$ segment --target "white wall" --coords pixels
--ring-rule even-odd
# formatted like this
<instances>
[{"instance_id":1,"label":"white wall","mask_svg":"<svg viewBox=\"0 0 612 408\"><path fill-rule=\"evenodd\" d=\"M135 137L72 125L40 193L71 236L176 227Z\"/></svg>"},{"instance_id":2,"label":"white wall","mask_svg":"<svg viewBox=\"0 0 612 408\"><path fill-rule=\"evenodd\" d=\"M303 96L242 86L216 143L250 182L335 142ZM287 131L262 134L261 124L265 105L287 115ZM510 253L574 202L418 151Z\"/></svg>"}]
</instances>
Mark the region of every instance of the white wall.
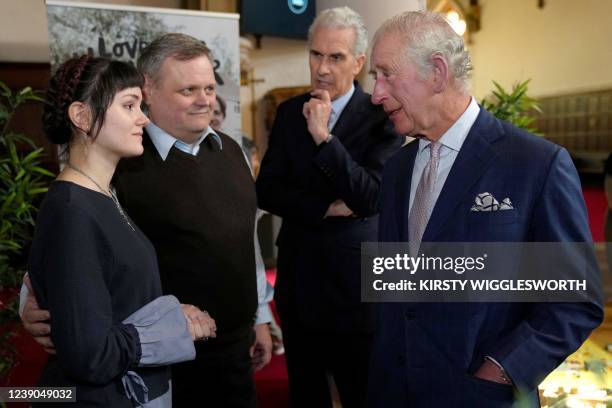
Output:
<instances>
[{"instance_id":1,"label":"white wall","mask_svg":"<svg viewBox=\"0 0 612 408\"><path fill-rule=\"evenodd\" d=\"M0 5L0 62L49 62L48 37L45 2L41 0L1 0ZM104 1L86 0L75 0L80 2L130 5L139 6L157 7L180 8L181 0L108 0Z\"/></svg>"},{"instance_id":2,"label":"white wall","mask_svg":"<svg viewBox=\"0 0 612 408\"><path fill-rule=\"evenodd\" d=\"M495 80L508 88L515 82L531 78L530 93L534 96L547 96L553 94L612 88L612 0L546 0L544 9L538 9L536 0L481 0L481 30L473 35L473 42L470 46L474 64L473 91L479 99L489 93L493 86L491 81Z\"/></svg>"},{"instance_id":3,"label":"white wall","mask_svg":"<svg viewBox=\"0 0 612 408\"><path fill-rule=\"evenodd\" d=\"M0 6L0 61L37 62L49 62L49 53L45 2L38 0L21 0L19 1L3 1Z\"/></svg>"},{"instance_id":4,"label":"white wall","mask_svg":"<svg viewBox=\"0 0 612 408\"><path fill-rule=\"evenodd\" d=\"M251 90L251 86L241 86L241 106L243 131L250 136L254 136L251 119L251 107L254 99L256 108L256 129L257 141L267 137L264 120L265 116L265 107L262 98L269 90L280 87L286 87L306 85L310 82L309 78L307 42L303 40L294 40L271 37L262 37L261 42L261 48L253 50L251 54L252 65L255 79L264 81L254 84L254 94Z\"/></svg>"}]
</instances>

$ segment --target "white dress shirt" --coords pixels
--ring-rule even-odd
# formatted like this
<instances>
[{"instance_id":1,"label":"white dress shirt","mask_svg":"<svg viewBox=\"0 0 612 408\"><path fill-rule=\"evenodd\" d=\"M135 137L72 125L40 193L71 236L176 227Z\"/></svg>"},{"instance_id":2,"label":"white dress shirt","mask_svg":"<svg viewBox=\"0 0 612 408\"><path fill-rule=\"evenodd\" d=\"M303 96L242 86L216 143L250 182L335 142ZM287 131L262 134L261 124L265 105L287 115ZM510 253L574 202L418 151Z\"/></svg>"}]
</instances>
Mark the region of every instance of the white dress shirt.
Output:
<instances>
[{"instance_id":1,"label":"white dress shirt","mask_svg":"<svg viewBox=\"0 0 612 408\"><path fill-rule=\"evenodd\" d=\"M480 111L480 109L473 96L465 112L458 119L442 136L438 141L442 145L440 149L440 158L432 199L431 209L434 208L441 191L453 165L466 138ZM423 138L418 140L419 146L413 169L411 185L409 208L409 213L412 207L417 187L430 156L430 152L428 147L431 142Z\"/></svg>"}]
</instances>

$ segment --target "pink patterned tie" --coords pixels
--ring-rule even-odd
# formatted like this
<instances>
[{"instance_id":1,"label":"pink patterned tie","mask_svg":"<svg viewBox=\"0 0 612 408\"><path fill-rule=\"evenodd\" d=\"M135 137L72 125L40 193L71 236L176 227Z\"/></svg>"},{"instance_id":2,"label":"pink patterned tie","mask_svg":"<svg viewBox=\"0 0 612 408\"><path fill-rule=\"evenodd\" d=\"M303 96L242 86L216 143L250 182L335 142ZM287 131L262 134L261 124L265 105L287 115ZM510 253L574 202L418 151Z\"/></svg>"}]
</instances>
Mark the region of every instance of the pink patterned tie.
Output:
<instances>
[{"instance_id":1,"label":"pink patterned tie","mask_svg":"<svg viewBox=\"0 0 612 408\"><path fill-rule=\"evenodd\" d=\"M430 158L423 172L415 193L412 208L409 215L409 247L410 255L414 257L418 255L418 250L420 246L423 235L433 208L433 194L439 162L441 144L437 142L433 142L429 144L430 152Z\"/></svg>"}]
</instances>

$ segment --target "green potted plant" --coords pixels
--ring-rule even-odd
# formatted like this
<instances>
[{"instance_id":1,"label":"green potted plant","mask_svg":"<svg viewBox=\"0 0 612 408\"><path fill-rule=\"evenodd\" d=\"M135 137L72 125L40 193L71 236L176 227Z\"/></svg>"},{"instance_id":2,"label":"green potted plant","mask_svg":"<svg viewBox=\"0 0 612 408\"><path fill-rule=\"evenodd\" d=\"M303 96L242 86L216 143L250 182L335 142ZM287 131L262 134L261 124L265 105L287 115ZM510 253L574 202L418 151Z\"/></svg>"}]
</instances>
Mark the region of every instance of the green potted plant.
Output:
<instances>
[{"instance_id":1,"label":"green potted plant","mask_svg":"<svg viewBox=\"0 0 612 408\"><path fill-rule=\"evenodd\" d=\"M18 293L26 267L28 245L31 241L38 205L54 174L42 167L40 161L44 153L42 148L38 148L31 137L11 131L10 124L16 110L23 104L30 101L41 102L40 94L28 87L14 93L0 80L0 379L6 379L7 373L14 365L16 356L14 346L10 343L18 326Z\"/></svg>"},{"instance_id":2,"label":"green potted plant","mask_svg":"<svg viewBox=\"0 0 612 408\"><path fill-rule=\"evenodd\" d=\"M529 80L515 84L510 92L506 91L498 82L492 81L496 89L492 91L492 95L487 97L482 100L481 105L488 111L499 119L508 121L518 127L537 135L543 135L537 129L531 126L536 119L533 112L541 112L539 105L535 99L527 95Z\"/></svg>"}]
</instances>

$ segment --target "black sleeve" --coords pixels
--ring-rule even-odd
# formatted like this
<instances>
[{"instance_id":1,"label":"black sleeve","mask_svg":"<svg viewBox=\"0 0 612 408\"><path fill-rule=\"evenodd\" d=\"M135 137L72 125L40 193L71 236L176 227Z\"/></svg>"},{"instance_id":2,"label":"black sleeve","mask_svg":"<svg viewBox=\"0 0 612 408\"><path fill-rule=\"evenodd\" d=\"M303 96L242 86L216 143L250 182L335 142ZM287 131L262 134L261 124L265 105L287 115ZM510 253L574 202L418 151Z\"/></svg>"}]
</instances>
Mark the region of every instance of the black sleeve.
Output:
<instances>
[{"instance_id":1,"label":"black sleeve","mask_svg":"<svg viewBox=\"0 0 612 408\"><path fill-rule=\"evenodd\" d=\"M38 222L45 230L36 235L45 242L42 271L34 271L33 280L35 292L40 292L34 280L40 280L51 316L51 338L56 348L58 363L67 375L77 380L97 384L104 384L123 374L139 361L141 352L138 334L133 325L113 324L113 314L112 303L105 275L113 265L113 258L108 244L95 220L78 208L72 205L53 211L54 218L45 223Z\"/></svg>"},{"instance_id":2,"label":"black sleeve","mask_svg":"<svg viewBox=\"0 0 612 408\"><path fill-rule=\"evenodd\" d=\"M256 183L258 207L269 212L284 218L297 218L316 223L321 221L333 200L327 200L309 190L297 186L295 181L291 180L291 175L287 141L289 136L287 133L293 126L287 122L287 105L283 104L279 107L269 138L269 145L262 162Z\"/></svg>"},{"instance_id":3,"label":"black sleeve","mask_svg":"<svg viewBox=\"0 0 612 408\"><path fill-rule=\"evenodd\" d=\"M338 195L357 216L369 216L378 213L377 205L383 166L387 159L399 149L404 139L395 133L390 122L386 120L379 120L365 139L367 144L365 160L362 165L356 162L338 139L334 138L328 143L321 144L321 148L314 159L315 164L322 170Z\"/></svg>"}]
</instances>

